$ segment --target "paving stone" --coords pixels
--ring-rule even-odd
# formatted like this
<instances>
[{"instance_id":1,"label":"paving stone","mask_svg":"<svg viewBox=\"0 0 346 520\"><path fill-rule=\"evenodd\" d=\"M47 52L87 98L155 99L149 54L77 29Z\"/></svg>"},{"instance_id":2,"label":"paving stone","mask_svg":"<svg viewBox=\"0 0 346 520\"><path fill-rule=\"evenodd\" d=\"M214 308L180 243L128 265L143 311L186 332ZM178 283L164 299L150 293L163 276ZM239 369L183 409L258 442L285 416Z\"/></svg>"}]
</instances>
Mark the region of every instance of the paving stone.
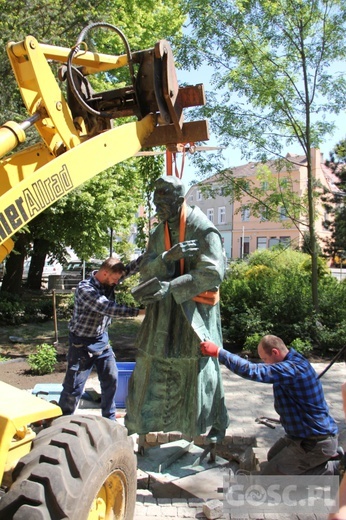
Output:
<instances>
[{"instance_id":1,"label":"paving stone","mask_svg":"<svg viewBox=\"0 0 346 520\"><path fill-rule=\"evenodd\" d=\"M223 515L223 503L219 500L210 500L212 501L207 501L203 506L203 512L208 519L208 520L212 520L221 518Z\"/></svg>"},{"instance_id":2,"label":"paving stone","mask_svg":"<svg viewBox=\"0 0 346 520\"><path fill-rule=\"evenodd\" d=\"M178 507L185 507L187 504L187 499L183 498L172 498L172 505Z\"/></svg>"},{"instance_id":3,"label":"paving stone","mask_svg":"<svg viewBox=\"0 0 346 520\"><path fill-rule=\"evenodd\" d=\"M157 441L157 433L155 432L151 432L153 433L148 433L146 436L146 442L150 444L155 444Z\"/></svg>"},{"instance_id":4,"label":"paving stone","mask_svg":"<svg viewBox=\"0 0 346 520\"><path fill-rule=\"evenodd\" d=\"M240 469L251 471L254 468L255 464L255 454L254 454L252 446L248 446L240 457L239 463L240 465Z\"/></svg>"},{"instance_id":5,"label":"paving stone","mask_svg":"<svg viewBox=\"0 0 346 520\"><path fill-rule=\"evenodd\" d=\"M172 504L172 499L170 498L157 498L157 504L163 506L167 506L167 505L171 506Z\"/></svg>"},{"instance_id":6,"label":"paving stone","mask_svg":"<svg viewBox=\"0 0 346 520\"><path fill-rule=\"evenodd\" d=\"M135 519L145 517L147 517L147 506L146 508L143 504L136 502L135 511Z\"/></svg>"},{"instance_id":7,"label":"paving stone","mask_svg":"<svg viewBox=\"0 0 346 520\"><path fill-rule=\"evenodd\" d=\"M144 505L148 507L154 505L156 506L157 504L157 499L151 496L146 496L148 497L144 497L144 502L143 500Z\"/></svg>"},{"instance_id":8,"label":"paving stone","mask_svg":"<svg viewBox=\"0 0 346 520\"><path fill-rule=\"evenodd\" d=\"M182 437L182 433L177 431L175 432L169 432L169 442L173 442L181 439Z\"/></svg>"},{"instance_id":9,"label":"paving stone","mask_svg":"<svg viewBox=\"0 0 346 520\"><path fill-rule=\"evenodd\" d=\"M160 507L156 506L151 506L149 505L146 509L146 516L151 519L154 518L161 518L161 513L162 509Z\"/></svg>"},{"instance_id":10,"label":"paving stone","mask_svg":"<svg viewBox=\"0 0 346 520\"><path fill-rule=\"evenodd\" d=\"M197 509L193 510L191 508L187 507L180 507L178 508L177 509L177 518L185 518L183 519L196 518L196 517L197 514L202 513L202 508L201 511L195 510ZM199 517L197 516L197 518L201 518Z\"/></svg>"},{"instance_id":11,"label":"paving stone","mask_svg":"<svg viewBox=\"0 0 346 520\"><path fill-rule=\"evenodd\" d=\"M139 496L140 497L144 497L153 496L152 492L148 489L137 489L137 500Z\"/></svg>"},{"instance_id":12,"label":"paving stone","mask_svg":"<svg viewBox=\"0 0 346 520\"><path fill-rule=\"evenodd\" d=\"M177 518L177 508L170 505L171 506L163 507L161 509L161 518Z\"/></svg>"},{"instance_id":13,"label":"paving stone","mask_svg":"<svg viewBox=\"0 0 346 520\"><path fill-rule=\"evenodd\" d=\"M170 437L168 432L158 432L157 437L157 442L161 444L167 443L170 442Z\"/></svg>"},{"instance_id":14,"label":"paving stone","mask_svg":"<svg viewBox=\"0 0 346 520\"><path fill-rule=\"evenodd\" d=\"M199 446L201 446L205 445L209 443L209 441L206 435L201 435L194 438L194 443Z\"/></svg>"},{"instance_id":15,"label":"paving stone","mask_svg":"<svg viewBox=\"0 0 346 520\"><path fill-rule=\"evenodd\" d=\"M203 498L189 498L187 501L189 507L199 507L203 506L203 505L205 501Z\"/></svg>"}]
</instances>

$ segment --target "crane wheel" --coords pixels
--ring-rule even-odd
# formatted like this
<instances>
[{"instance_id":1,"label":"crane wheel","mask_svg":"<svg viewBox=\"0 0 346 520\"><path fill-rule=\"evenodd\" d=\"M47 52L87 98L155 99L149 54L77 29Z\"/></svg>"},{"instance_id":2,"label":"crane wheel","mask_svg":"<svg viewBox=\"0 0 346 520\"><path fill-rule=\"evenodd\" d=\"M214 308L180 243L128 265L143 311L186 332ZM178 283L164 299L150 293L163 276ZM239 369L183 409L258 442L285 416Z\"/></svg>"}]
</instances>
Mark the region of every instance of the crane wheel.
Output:
<instances>
[{"instance_id":1,"label":"crane wheel","mask_svg":"<svg viewBox=\"0 0 346 520\"><path fill-rule=\"evenodd\" d=\"M127 435L127 431L125 427L113 421L97 416L74 415L59 417L46 429L41 431L33 442L32 450L19 461L13 473L14 481L7 493L0 499L0 519L12 520L100 520L132 520L134 515L137 481L136 460L131 439Z\"/></svg>"}]
</instances>

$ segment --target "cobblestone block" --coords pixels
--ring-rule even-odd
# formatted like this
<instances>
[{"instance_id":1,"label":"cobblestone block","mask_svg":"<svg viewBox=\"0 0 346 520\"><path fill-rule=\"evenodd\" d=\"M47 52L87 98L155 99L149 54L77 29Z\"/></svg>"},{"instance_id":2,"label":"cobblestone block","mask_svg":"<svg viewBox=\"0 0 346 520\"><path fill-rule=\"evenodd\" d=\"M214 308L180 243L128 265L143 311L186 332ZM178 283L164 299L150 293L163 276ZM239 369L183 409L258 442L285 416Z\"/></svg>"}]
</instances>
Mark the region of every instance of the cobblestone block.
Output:
<instances>
[{"instance_id":1,"label":"cobblestone block","mask_svg":"<svg viewBox=\"0 0 346 520\"><path fill-rule=\"evenodd\" d=\"M147 518L151 519L156 518L161 518L161 508L156 506L151 506L149 505L146 509L146 514Z\"/></svg>"},{"instance_id":2,"label":"cobblestone block","mask_svg":"<svg viewBox=\"0 0 346 520\"><path fill-rule=\"evenodd\" d=\"M259 463L267 461L267 450L264 448L256 447L252 448L256 463Z\"/></svg>"},{"instance_id":3,"label":"cobblestone block","mask_svg":"<svg viewBox=\"0 0 346 520\"><path fill-rule=\"evenodd\" d=\"M138 501L138 497L151 497L153 496L151 491L148 489L138 489L137 492L137 499Z\"/></svg>"},{"instance_id":4,"label":"cobblestone block","mask_svg":"<svg viewBox=\"0 0 346 520\"><path fill-rule=\"evenodd\" d=\"M202 508L203 504L204 504L205 500L201 498L189 498L187 501L189 507L194 508L198 507Z\"/></svg>"},{"instance_id":5,"label":"cobblestone block","mask_svg":"<svg viewBox=\"0 0 346 520\"><path fill-rule=\"evenodd\" d=\"M158 506L157 505L157 499L152 496L147 496L145 497L144 498L144 502L143 500L144 505L148 507L152 505Z\"/></svg>"},{"instance_id":6,"label":"cobblestone block","mask_svg":"<svg viewBox=\"0 0 346 520\"><path fill-rule=\"evenodd\" d=\"M169 442L169 433L167 432L158 432L157 437L157 442L160 444L164 444Z\"/></svg>"},{"instance_id":7,"label":"cobblestone block","mask_svg":"<svg viewBox=\"0 0 346 520\"><path fill-rule=\"evenodd\" d=\"M157 432L152 432L147 434L146 435L146 442L150 444L155 444L157 441Z\"/></svg>"},{"instance_id":8,"label":"cobblestone block","mask_svg":"<svg viewBox=\"0 0 346 520\"><path fill-rule=\"evenodd\" d=\"M207 436L205 435L200 435L198 436L197 436L193 439L195 444L198 446L202 446L208 443Z\"/></svg>"},{"instance_id":9,"label":"cobblestone block","mask_svg":"<svg viewBox=\"0 0 346 520\"><path fill-rule=\"evenodd\" d=\"M157 504L163 506L167 506L167 505L171 506L172 504L172 499L170 498L157 498Z\"/></svg>"},{"instance_id":10,"label":"cobblestone block","mask_svg":"<svg viewBox=\"0 0 346 520\"><path fill-rule=\"evenodd\" d=\"M188 507L180 507L178 508L177 509L177 518L191 519L192 518L202 518L199 516L199 511L196 509L192 509ZM202 509L202 507L200 511L201 513Z\"/></svg>"},{"instance_id":11,"label":"cobblestone block","mask_svg":"<svg viewBox=\"0 0 346 520\"><path fill-rule=\"evenodd\" d=\"M251 471L255 468L257 462L256 459L255 454L252 447L250 446L249 445L240 457L239 464L240 469Z\"/></svg>"},{"instance_id":12,"label":"cobblestone block","mask_svg":"<svg viewBox=\"0 0 346 520\"><path fill-rule=\"evenodd\" d=\"M146 508L143 504L136 502L135 511L135 519L144 517L143 518L147 517L147 506Z\"/></svg>"},{"instance_id":13,"label":"cobblestone block","mask_svg":"<svg viewBox=\"0 0 346 520\"><path fill-rule=\"evenodd\" d=\"M174 442L182 439L182 433L177 431L175 432L169 432L169 442Z\"/></svg>"},{"instance_id":14,"label":"cobblestone block","mask_svg":"<svg viewBox=\"0 0 346 520\"><path fill-rule=\"evenodd\" d=\"M185 498L172 498L172 505L177 507L181 507L185 506L186 508L186 504L187 502Z\"/></svg>"},{"instance_id":15,"label":"cobblestone block","mask_svg":"<svg viewBox=\"0 0 346 520\"><path fill-rule=\"evenodd\" d=\"M177 517L177 508L172 506L169 506L161 508L161 518L172 518L176 519Z\"/></svg>"},{"instance_id":16,"label":"cobblestone block","mask_svg":"<svg viewBox=\"0 0 346 520\"><path fill-rule=\"evenodd\" d=\"M218 519L222 517L223 515L223 503L219 500L211 500L206 502L203 506L203 512L208 519L211 520Z\"/></svg>"}]
</instances>

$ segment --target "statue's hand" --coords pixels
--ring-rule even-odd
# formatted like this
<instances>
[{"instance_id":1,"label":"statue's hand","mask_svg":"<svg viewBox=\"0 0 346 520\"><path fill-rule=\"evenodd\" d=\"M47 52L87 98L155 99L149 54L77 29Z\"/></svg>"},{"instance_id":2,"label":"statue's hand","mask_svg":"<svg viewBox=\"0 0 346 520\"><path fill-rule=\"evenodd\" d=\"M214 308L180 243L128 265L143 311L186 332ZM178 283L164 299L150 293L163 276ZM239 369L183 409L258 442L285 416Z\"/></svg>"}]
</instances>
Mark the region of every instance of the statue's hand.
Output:
<instances>
[{"instance_id":1,"label":"statue's hand","mask_svg":"<svg viewBox=\"0 0 346 520\"><path fill-rule=\"evenodd\" d=\"M199 250L199 244L198 240L188 240L174 245L171 249L164 253L164 261L177 261L183 258L191 257L197 254Z\"/></svg>"},{"instance_id":2,"label":"statue's hand","mask_svg":"<svg viewBox=\"0 0 346 520\"><path fill-rule=\"evenodd\" d=\"M141 303L145 305L156 302L162 300L168 295L170 288L170 283L168 282L162 282L161 280L160 285L161 285L161 289L155 293L151 295L146 296L141 299Z\"/></svg>"}]
</instances>

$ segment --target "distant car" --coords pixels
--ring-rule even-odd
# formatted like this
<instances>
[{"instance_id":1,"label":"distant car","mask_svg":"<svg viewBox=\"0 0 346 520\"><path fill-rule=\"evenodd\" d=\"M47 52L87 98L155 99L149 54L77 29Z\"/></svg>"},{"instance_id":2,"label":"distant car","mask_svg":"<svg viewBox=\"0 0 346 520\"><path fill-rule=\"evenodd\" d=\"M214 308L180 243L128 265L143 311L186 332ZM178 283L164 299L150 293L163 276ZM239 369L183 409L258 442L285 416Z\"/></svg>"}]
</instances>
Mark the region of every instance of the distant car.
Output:
<instances>
[{"instance_id":1,"label":"distant car","mask_svg":"<svg viewBox=\"0 0 346 520\"><path fill-rule=\"evenodd\" d=\"M51 275L60 275L62 271L63 267L60 263L50 258L47 258L43 269L42 276L43 279L47 279ZM23 274L23 280L27 279L31 261L31 258L28 259L24 261Z\"/></svg>"},{"instance_id":2,"label":"distant car","mask_svg":"<svg viewBox=\"0 0 346 520\"><path fill-rule=\"evenodd\" d=\"M79 282L83 279L83 261L79 260L74 260L67 263L63 268L61 275L63 284L65 289L71 289L77 286ZM85 262L84 271L84 278L88 278L93 270L98 270L101 264L102 264L102 260L92 260Z\"/></svg>"}]
</instances>

